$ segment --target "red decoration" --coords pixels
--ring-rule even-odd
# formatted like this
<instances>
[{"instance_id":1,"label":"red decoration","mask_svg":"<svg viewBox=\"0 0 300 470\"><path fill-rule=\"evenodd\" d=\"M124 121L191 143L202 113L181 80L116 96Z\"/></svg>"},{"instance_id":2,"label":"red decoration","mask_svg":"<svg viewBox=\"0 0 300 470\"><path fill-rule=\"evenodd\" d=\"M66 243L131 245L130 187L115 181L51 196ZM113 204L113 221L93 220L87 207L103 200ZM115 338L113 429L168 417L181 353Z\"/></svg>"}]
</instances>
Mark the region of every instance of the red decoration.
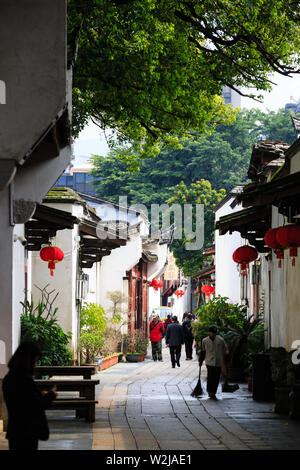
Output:
<instances>
[{"instance_id":1,"label":"red decoration","mask_svg":"<svg viewBox=\"0 0 300 470\"><path fill-rule=\"evenodd\" d=\"M210 295L214 293L215 291L214 287L210 285L205 285L201 287L201 292L206 294L207 300L210 296Z\"/></svg>"},{"instance_id":2,"label":"red decoration","mask_svg":"<svg viewBox=\"0 0 300 470\"><path fill-rule=\"evenodd\" d=\"M48 262L48 267L50 270L51 276L53 276L53 272L55 268L55 264L63 260L64 256L64 255L63 251L59 248L54 246L47 246L49 247L44 247L40 252L40 257L43 261Z\"/></svg>"},{"instance_id":3,"label":"red decoration","mask_svg":"<svg viewBox=\"0 0 300 470\"><path fill-rule=\"evenodd\" d=\"M247 245L239 247L235 250L232 256L233 260L237 263L241 265L241 272L243 276L247 275L247 268L249 267L249 263L257 259L258 254L257 250L253 247Z\"/></svg>"},{"instance_id":4,"label":"red decoration","mask_svg":"<svg viewBox=\"0 0 300 470\"><path fill-rule=\"evenodd\" d=\"M176 290L174 294L178 297L176 298L181 297L183 296L185 292L182 290Z\"/></svg>"},{"instance_id":5,"label":"red decoration","mask_svg":"<svg viewBox=\"0 0 300 470\"><path fill-rule=\"evenodd\" d=\"M281 259L284 259L284 253L283 249L281 245L277 240L276 237L278 230L278 228L274 228L267 231L264 238L266 245L275 250L276 257L279 261L278 262L278 267L281 268Z\"/></svg>"},{"instance_id":6,"label":"red decoration","mask_svg":"<svg viewBox=\"0 0 300 470\"><path fill-rule=\"evenodd\" d=\"M163 281L161 281L157 279L153 279L150 284L150 287L153 287L156 291L161 287L163 286Z\"/></svg>"},{"instance_id":7,"label":"red decoration","mask_svg":"<svg viewBox=\"0 0 300 470\"><path fill-rule=\"evenodd\" d=\"M292 266L295 266L295 258L298 254L297 252L297 248L300 247L300 225L288 225L281 227L277 230L276 237L276 241L280 244L283 249L289 249L290 255L292 258Z\"/></svg>"}]
</instances>

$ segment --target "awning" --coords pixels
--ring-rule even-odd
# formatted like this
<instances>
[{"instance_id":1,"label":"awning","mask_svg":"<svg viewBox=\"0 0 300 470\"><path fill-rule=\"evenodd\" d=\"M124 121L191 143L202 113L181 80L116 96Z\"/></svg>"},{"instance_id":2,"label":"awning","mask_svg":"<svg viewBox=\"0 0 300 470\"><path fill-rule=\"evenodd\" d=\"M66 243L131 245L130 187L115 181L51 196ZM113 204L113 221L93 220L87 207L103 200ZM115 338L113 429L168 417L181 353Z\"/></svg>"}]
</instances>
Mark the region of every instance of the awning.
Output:
<instances>
[{"instance_id":1,"label":"awning","mask_svg":"<svg viewBox=\"0 0 300 470\"><path fill-rule=\"evenodd\" d=\"M280 212L284 214L285 212L285 208L292 207L299 211L300 211L300 171L287 176L275 179L267 183L260 184L253 186L245 187L243 193L238 196L244 207L267 205L273 205L278 207Z\"/></svg>"},{"instance_id":2,"label":"awning","mask_svg":"<svg viewBox=\"0 0 300 470\"><path fill-rule=\"evenodd\" d=\"M79 220L68 212L59 210L43 205L37 204L36 209L32 217L25 225L25 237L27 241L26 249L29 251L38 251L41 249L41 245L49 243L51 237L55 237L57 230L72 229L75 224L79 223Z\"/></svg>"},{"instance_id":3,"label":"awning","mask_svg":"<svg viewBox=\"0 0 300 470\"><path fill-rule=\"evenodd\" d=\"M91 268L95 262L101 261L102 257L110 254L111 250L126 245L128 240L120 237L120 232L101 229L97 224L87 220L81 220L79 224L79 229L81 237L80 248L80 266L83 268Z\"/></svg>"},{"instance_id":4,"label":"awning","mask_svg":"<svg viewBox=\"0 0 300 470\"><path fill-rule=\"evenodd\" d=\"M197 273L194 277L200 280L207 279L205 278L209 279L211 278L211 274L215 273L215 266L213 265L209 265L211 266L206 267Z\"/></svg>"},{"instance_id":5,"label":"awning","mask_svg":"<svg viewBox=\"0 0 300 470\"><path fill-rule=\"evenodd\" d=\"M240 232L242 237L248 239L251 245L255 246L259 252L268 252L270 249L265 245L264 238L265 233L271 226L271 206L260 206L258 207L253 207L229 214L220 218L216 225L216 229L219 230L220 235L222 235L236 231Z\"/></svg>"}]
</instances>

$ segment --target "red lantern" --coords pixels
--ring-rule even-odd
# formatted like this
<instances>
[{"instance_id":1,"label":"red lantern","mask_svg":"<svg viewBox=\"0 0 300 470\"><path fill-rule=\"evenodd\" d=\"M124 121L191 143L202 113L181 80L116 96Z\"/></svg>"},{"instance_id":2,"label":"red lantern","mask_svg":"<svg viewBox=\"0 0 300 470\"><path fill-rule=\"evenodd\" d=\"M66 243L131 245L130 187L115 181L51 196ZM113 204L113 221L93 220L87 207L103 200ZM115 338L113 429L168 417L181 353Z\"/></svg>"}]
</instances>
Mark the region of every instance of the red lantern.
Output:
<instances>
[{"instance_id":1,"label":"red lantern","mask_svg":"<svg viewBox=\"0 0 300 470\"><path fill-rule=\"evenodd\" d=\"M258 254L257 250L253 247L246 245L241 247L240 247L235 250L232 257L235 262L241 265L241 271L243 276L247 275L247 268L249 267L249 263L257 259Z\"/></svg>"},{"instance_id":2,"label":"red lantern","mask_svg":"<svg viewBox=\"0 0 300 470\"><path fill-rule=\"evenodd\" d=\"M178 290L180 289L176 290L174 294L178 297L176 298L181 297L183 296L185 292L182 290Z\"/></svg>"},{"instance_id":3,"label":"red lantern","mask_svg":"<svg viewBox=\"0 0 300 470\"><path fill-rule=\"evenodd\" d=\"M276 257L279 261L278 262L278 267L281 268L281 259L284 259L284 253L283 249L281 245L277 240L276 237L278 230L278 228L274 228L267 231L264 238L266 245L275 250Z\"/></svg>"},{"instance_id":4,"label":"red lantern","mask_svg":"<svg viewBox=\"0 0 300 470\"><path fill-rule=\"evenodd\" d=\"M300 225L287 225L279 228L276 234L276 240L282 247L284 249L288 248L292 259L292 266L295 266L295 257L297 257L297 248L300 247Z\"/></svg>"},{"instance_id":5,"label":"red lantern","mask_svg":"<svg viewBox=\"0 0 300 470\"><path fill-rule=\"evenodd\" d=\"M63 260L64 256L64 255L63 251L59 248L54 246L47 246L49 247L44 247L40 252L40 257L43 261L48 262L48 267L50 270L51 276L53 276L53 272L55 268L55 264Z\"/></svg>"},{"instance_id":6,"label":"red lantern","mask_svg":"<svg viewBox=\"0 0 300 470\"><path fill-rule=\"evenodd\" d=\"M210 295L214 293L215 291L214 287L210 285L205 285L201 287L201 292L204 293L205 293L207 300L210 296Z\"/></svg>"},{"instance_id":7,"label":"red lantern","mask_svg":"<svg viewBox=\"0 0 300 470\"><path fill-rule=\"evenodd\" d=\"M150 284L150 287L153 287L156 291L161 287L163 286L163 281L161 281L157 279L153 279Z\"/></svg>"}]
</instances>

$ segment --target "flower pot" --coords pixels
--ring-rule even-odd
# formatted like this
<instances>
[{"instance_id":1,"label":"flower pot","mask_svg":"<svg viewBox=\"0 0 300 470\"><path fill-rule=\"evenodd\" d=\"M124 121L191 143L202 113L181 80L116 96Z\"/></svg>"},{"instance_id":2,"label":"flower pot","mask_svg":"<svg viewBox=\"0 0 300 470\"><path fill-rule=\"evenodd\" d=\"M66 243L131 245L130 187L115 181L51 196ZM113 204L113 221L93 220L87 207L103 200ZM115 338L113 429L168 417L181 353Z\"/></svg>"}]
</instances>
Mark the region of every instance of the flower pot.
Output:
<instances>
[{"instance_id":1,"label":"flower pot","mask_svg":"<svg viewBox=\"0 0 300 470\"><path fill-rule=\"evenodd\" d=\"M126 361L129 362L139 362L140 354L141 353L130 353L126 355Z\"/></svg>"},{"instance_id":2,"label":"flower pot","mask_svg":"<svg viewBox=\"0 0 300 470\"><path fill-rule=\"evenodd\" d=\"M123 353L120 353L118 358L118 362L122 362L123 357Z\"/></svg>"},{"instance_id":3,"label":"flower pot","mask_svg":"<svg viewBox=\"0 0 300 470\"><path fill-rule=\"evenodd\" d=\"M146 353L143 353L139 355L139 362L145 361L144 360L146 356Z\"/></svg>"},{"instance_id":4,"label":"flower pot","mask_svg":"<svg viewBox=\"0 0 300 470\"><path fill-rule=\"evenodd\" d=\"M103 359L100 370L104 370L118 363L119 356L117 353L116 355L108 357Z\"/></svg>"}]
</instances>

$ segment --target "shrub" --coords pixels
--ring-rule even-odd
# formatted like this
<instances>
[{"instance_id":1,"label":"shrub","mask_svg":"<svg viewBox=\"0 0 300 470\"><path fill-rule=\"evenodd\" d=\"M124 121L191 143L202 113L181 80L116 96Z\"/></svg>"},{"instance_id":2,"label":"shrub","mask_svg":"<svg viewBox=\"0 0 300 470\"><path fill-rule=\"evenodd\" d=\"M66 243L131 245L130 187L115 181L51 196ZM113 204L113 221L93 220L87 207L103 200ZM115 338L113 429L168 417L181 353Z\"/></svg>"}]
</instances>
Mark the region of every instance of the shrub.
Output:
<instances>
[{"instance_id":1,"label":"shrub","mask_svg":"<svg viewBox=\"0 0 300 470\"><path fill-rule=\"evenodd\" d=\"M104 333L104 343L102 347L101 348L101 352L104 357L111 355L117 352L120 352L121 349L122 335L120 331L121 330L117 330L113 327L108 327L108 328Z\"/></svg>"},{"instance_id":2,"label":"shrub","mask_svg":"<svg viewBox=\"0 0 300 470\"><path fill-rule=\"evenodd\" d=\"M127 353L131 354L132 353L139 353L146 354L149 341L147 337L142 329L138 329L140 330L136 330L130 331L126 336L125 334L125 339L127 347Z\"/></svg>"},{"instance_id":3,"label":"shrub","mask_svg":"<svg viewBox=\"0 0 300 470\"><path fill-rule=\"evenodd\" d=\"M33 341L38 344L42 352L42 356L39 362L39 365L50 366L59 366L68 365L72 359L72 354L68 347L68 344L72 336L70 332L66 333L62 330L55 317L57 310L52 311L47 310L47 306L44 302L40 301L36 309L33 302L22 303L23 307L23 313L21 316L21 341ZM43 315L46 314L46 319Z\"/></svg>"},{"instance_id":4,"label":"shrub","mask_svg":"<svg viewBox=\"0 0 300 470\"><path fill-rule=\"evenodd\" d=\"M84 357L86 363L90 363L94 361L94 357L101 354L101 350L104 345L104 334L107 329L107 319L104 310L100 305L93 303L85 303L81 311L80 325L81 329L79 344L79 349Z\"/></svg>"},{"instance_id":5,"label":"shrub","mask_svg":"<svg viewBox=\"0 0 300 470\"><path fill-rule=\"evenodd\" d=\"M228 298L219 296L193 310L197 317L197 321L193 322L193 332L195 340L197 344L197 348L200 348L202 339L208 335L209 326L213 325L217 326L220 335L223 336L227 331L230 325L233 326L242 326L246 312L245 307L237 304L228 303Z\"/></svg>"}]
</instances>

